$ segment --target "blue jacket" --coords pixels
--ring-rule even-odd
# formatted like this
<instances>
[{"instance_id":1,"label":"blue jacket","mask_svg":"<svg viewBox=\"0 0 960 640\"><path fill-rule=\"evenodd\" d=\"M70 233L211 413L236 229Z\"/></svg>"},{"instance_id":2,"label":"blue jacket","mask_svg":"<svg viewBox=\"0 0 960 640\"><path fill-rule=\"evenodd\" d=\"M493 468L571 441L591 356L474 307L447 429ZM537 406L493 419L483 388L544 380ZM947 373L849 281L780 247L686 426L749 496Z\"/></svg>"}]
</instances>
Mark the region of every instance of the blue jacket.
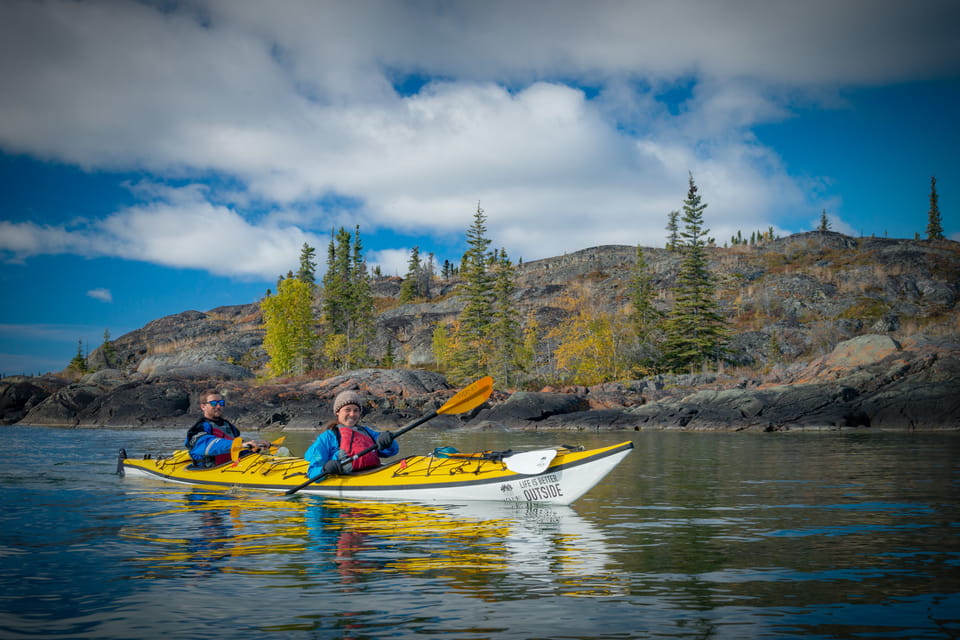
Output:
<instances>
[{"instance_id":1,"label":"blue jacket","mask_svg":"<svg viewBox=\"0 0 960 640\"><path fill-rule=\"evenodd\" d=\"M185 439L184 446L189 449L190 456L197 463L205 461L212 462L217 456L230 455L233 440L240 435L239 429L226 419L216 422L202 418L189 429Z\"/></svg>"},{"instance_id":2,"label":"blue jacket","mask_svg":"<svg viewBox=\"0 0 960 640\"><path fill-rule=\"evenodd\" d=\"M343 452L340 447L337 429L326 429L318 435L313 443L304 454L304 458L310 462L308 469L308 477L313 478L322 475L324 463L335 458L340 459ZM388 448L376 451L379 457L389 457L395 455L399 452L399 445L395 440ZM365 431L375 443L380 432L369 427L359 425L355 428Z\"/></svg>"}]
</instances>

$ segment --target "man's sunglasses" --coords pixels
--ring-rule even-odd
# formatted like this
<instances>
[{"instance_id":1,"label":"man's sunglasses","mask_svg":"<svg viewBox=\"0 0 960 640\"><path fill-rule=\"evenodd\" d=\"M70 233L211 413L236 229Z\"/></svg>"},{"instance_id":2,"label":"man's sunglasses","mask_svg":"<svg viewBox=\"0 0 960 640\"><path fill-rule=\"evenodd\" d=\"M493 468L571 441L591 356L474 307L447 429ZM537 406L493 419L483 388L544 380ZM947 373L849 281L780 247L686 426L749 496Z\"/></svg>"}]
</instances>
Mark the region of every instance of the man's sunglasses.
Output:
<instances>
[{"instance_id":1,"label":"man's sunglasses","mask_svg":"<svg viewBox=\"0 0 960 640\"><path fill-rule=\"evenodd\" d=\"M211 400L213 401L209 401L206 403L212 406L221 406L221 407L225 406L225 400Z\"/></svg>"}]
</instances>

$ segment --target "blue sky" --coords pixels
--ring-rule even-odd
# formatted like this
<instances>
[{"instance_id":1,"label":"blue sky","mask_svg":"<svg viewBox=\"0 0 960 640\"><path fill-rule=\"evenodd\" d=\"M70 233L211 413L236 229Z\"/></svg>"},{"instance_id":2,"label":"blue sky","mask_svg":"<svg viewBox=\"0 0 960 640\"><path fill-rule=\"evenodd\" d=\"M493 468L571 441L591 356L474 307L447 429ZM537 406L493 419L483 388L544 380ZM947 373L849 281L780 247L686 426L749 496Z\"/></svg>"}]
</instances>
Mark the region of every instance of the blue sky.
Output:
<instances>
[{"instance_id":1,"label":"blue sky","mask_svg":"<svg viewBox=\"0 0 960 640\"><path fill-rule=\"evenodd\" d=\"M936 176L945 233L960 241L960 134L956 115L960 110L960 4L951 0L740 1L434 2L84 1L8 0L0 4L0 255L0 375L62 370L82 342L89 349L165 315L255 301L297 262L305 241L324 256L330 229L360 225L367 259L388 274L402 275L411 247L457 261L478 200L486 213L488 236L514 259L528 261L604 244L663 246L667 214L681 208L690 171L707 205L704 221L721 244L737 232L773 228L782 235L813 229L825 209L835 230L850 234L912 238L925 230L931 176Z\"/></svg>"}]
</instances>

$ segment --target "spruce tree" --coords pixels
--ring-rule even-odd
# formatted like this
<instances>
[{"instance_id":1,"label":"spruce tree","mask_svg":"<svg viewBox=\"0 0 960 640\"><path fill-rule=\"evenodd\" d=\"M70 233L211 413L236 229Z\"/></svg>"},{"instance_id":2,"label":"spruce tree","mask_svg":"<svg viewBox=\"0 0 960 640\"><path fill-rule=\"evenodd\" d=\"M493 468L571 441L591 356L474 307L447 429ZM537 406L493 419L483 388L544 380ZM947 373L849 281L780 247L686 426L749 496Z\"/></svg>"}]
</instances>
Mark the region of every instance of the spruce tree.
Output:
<instances>
[{"instance_id":1,"label":"spruce tree","mask_svg":"<svg viewBox=\"0 0 960 640\"><path fill-rule=\"evenodd\" d=\"M73 357L68 365L67 369L78 374L84 374L88 372L87 359L83 351L82 337L78 342L77 354Z\"/></svg>"},{"instance_id":2,"label":"spruce tree","mask_svg":"<svg viewBox=\"0 0 960 640\"><path fill-rule=\"evenodd\" d=\"M930 240L940 240L944 239L940 213L938 205L938 197L936 189L936 178L931 176L931 189L929 199L930 206L928 214L927 237Z\"/></svg>"},{"instance_id":3,"label":"spruce tree","mask_svg":"<svg viewBox=\"0 0 960 640\"><path fill-rule=\"evenodd\" d=\"M491 349L488 330L491 323L494 299L493 278L490 272L490 256L487 249L491 241L486 236L485 213L478 203L473 222L467 232L468 248L462 259L460 271L463 281L458 290L465 300L465 305L458 318L459 325L454 340L453 352L451 356L451 373L458 383L485 374L490 362Z\"/></svg>"},{"instance_id":4,"label":"spruce tree","mask_svg":"<svg viewBox=\"0 0 960 640\"><path fill-rule=\"evenodd\" d=\"M315 286L315 270L316 266L315 255L316 250L304 242L300 256L300 267L297 276L297 278L311 286L311 288Z\"/></svg>"},{"instance_id":5,"label":"spruce tree","mask_svg":"<svg viewBox=\"0 0 960 640\"><path fill-rule=\"evenodd\" d=\"M501 248L493 264L494 279L493 286L492 322L490 326L490 333L492 353L490 373L504 384L510 384L511 379L515 377L521 367L519 358L521 354L522 337L514 303L511 297L515 290L514 276L515 268L509 259L505 250Z\"/></svg>"},{"instance_id":6,"label":"spruce tree","mask_svg":"<svg viewBox=\"0 0 960 640\"><path fill-rule=\"evenodd\" d=\"M418 246L414 246L410 253L407 271L400 287L399 300L401 304L411 302L421 296L421 273L423 268L421 263Z\"/></svg>"},{"instance_id":7,"label":"spruce tree","mask_svg":"<svg viewBox=\"0 0 960 640\"><path fill-rule=\"evenodd\" d=\"M420 272L420 281L419 286L420 296L428 300L432 297L432 286L436 271L436 258L434 252L428 253L426 262L422 264Z\"/></svg>"},{"instance_id":8,"label":"spruce tree","mask_svg":"<svg viewBox=\"0 0 960 640\"><path fill-rule=\"evenodd\" d=\"M680 239L678 224L679 212L675 210L669 213L668 218L668 223L666 229L668 233L667 240L666 249L670 251L675 251L679 249Z\"/></svg>"},{"instance_id":9,"label":"spruce tree","mask_svg":"<svg viewBox=\"0 0 960 640\"><path fill-rule=\"evenodd\" d=\"M366 366L370 360L370 349L375 337L375 308L370 277L363 254L363 250L359 224L355 228L352 249L350 330L348 336L351 341L351 350L350 367Z\"/></svg>"},{"instance_id":10,"label":"spruce tree","mask_svg":"<svg viewBox=\"0 0 960 640\"><path fill-rule=\"evenodd\" d=\"M669 369L679 371L701 365L710 359L720 357L726 336L726 326L715 299L716 285L707 261L705 236L710 231L703 226L703 212L707 205L702 200L691 174L689 178L688 194L683 207L682 257L676 284L674 305L665 323L666 339L663 345L664 361Z\"/></svg>"},{"instance_id":11,"label":"spruce tree","mask_svg":"<svg viewBox=\"0 0 960 640\"><path fill-rule=\"evenodd\" d=\"M444 262L441 268L441 278L446 279L444 280L454 277L458 272L454 264L448 260L444 260Z\"/></svg>"},{"instance_id":12,"label":"spruce tree","mask_svg":"<svg viewBox=\"0 0 960 640\"><path fill-rule=\"evenodd\" d=\"M100 351L104 361L105 366L109 368L114 366L118 363L115 362L116 356L116 351L111 339L110 333L108 328L105 328L103 336L103 342Z\"/></svg>"},{"instance_id":13,"label":"spruce tree","mask_svg":"<svg viewBox=\"0 0 960 640\"><path fill-rule=\"evenodd\" d=\"M369 362L369 351L374 335L374 306L370 279L362 253L362 243L358 226L353 235L342 227L332 237L328 251L327 270L322 283L322 300L324 335L323 354L335 367L344 368L366 366Z\"/></svg>"},{"instance_id":14,"label":"spruce tree","mask_svg":"<svg viewBox=\"0 0 960 640\"><path fill-rule=\"evenodd\" d=\"M349 324L351 297L350 288L352 277L351 242L351 234L342 227L336 233L332 234L328 251L327 269L323 279L323 319L326 331L335 334L346 334Z\"/></svg>"},{"instance_id":15,"label":"spruce tree","mask_svg":"<svg viewBox=\"0 0 960 640\"><path fill-rule=\"evenodd\" d=\"M830 230L831 225L827 216L825 209L823 209L820 218L819 226L818 227L818 231L825 232Z\"/></svg>"}]
</instances>

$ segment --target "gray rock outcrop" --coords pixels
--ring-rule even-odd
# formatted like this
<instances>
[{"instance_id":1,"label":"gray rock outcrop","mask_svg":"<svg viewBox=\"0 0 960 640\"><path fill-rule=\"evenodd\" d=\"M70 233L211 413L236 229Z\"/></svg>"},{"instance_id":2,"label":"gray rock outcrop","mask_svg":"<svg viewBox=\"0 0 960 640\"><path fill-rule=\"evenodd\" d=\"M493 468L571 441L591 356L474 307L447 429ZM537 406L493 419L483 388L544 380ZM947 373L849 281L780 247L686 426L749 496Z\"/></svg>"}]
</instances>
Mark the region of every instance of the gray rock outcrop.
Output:
<instances>
[{"instance_id":1,"label":"gray rock outcrop","mask_svg":"<svg viewBox=\"0 0 960 640\"><path fill-rule=\"evenodd\" d=\"M487 403L465 415L440 415L425 428L517 429L525 430L633 430L656 429L772 431L806 429L829 430L851 428L903 430L960 430L960 344L951 340L913 337L898 341L886 335L865 335L843 342L825 356L748 379L717 375L659 376L643 380L538 392L509 392L497 390ZM125 375L116 370L100 372L44 393L20 380L0 382L0 397L7 415L22 415L21 423L38 425L187 427L198 414L196 397L203 388L218 387L228 398L231 417L246 430L318 430L333 416L332 400L341 390L356 390L364 401L365 421L383 428L396 428L436 409L457 392L442 375L422 370L363 369L324 379L262 386L247 380L202 380ZM17 406L15 398L28 399L32 406Z\"/></svg>"}]
</instances>

